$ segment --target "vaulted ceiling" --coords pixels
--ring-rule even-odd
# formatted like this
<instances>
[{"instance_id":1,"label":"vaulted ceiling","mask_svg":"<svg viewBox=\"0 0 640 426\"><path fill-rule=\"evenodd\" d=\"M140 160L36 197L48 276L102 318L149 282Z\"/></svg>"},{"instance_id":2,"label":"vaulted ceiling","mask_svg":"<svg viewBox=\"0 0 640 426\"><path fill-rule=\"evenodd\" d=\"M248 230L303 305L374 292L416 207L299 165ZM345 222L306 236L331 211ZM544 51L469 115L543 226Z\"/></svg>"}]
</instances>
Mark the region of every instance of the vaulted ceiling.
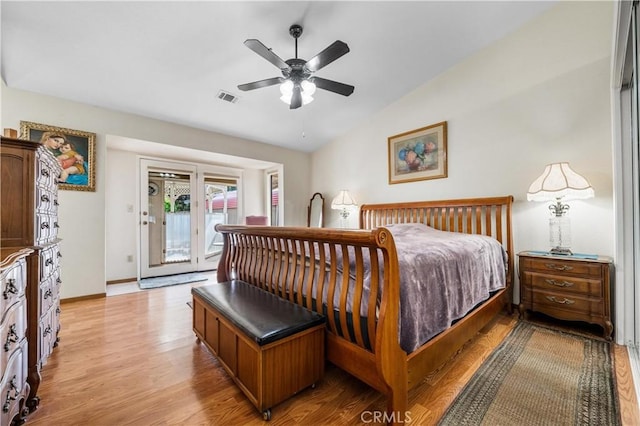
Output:
<instances>
[{"instance_id":1,"label":"vaulted ceiling","mask_svg":"<svg viewBox=\"0 0 640 426\"><path fill-rule=\"evenodd\" d=\"M2 43L0 73L9 87L31 91L299 150L310 152L364 122L381 109L517 28L552 6L553 2L540 1L366 2L233 1L155 2L16 2L2 1L1 5ZM318 76L356 86L349 98L318 89L312 103L292 111L281 100L278 85L245 92L236 89L239 84L280 76L279 69L243 45L245 39L258 39L284 60L294 57L294 42L288 28L295 23L303 25L303 33L298 42L298 57L308 60L338 39L348 44L350 52L317 72ZM220 89L239 97L235 104L218 99Z\"/></svg>"}]
</instances>

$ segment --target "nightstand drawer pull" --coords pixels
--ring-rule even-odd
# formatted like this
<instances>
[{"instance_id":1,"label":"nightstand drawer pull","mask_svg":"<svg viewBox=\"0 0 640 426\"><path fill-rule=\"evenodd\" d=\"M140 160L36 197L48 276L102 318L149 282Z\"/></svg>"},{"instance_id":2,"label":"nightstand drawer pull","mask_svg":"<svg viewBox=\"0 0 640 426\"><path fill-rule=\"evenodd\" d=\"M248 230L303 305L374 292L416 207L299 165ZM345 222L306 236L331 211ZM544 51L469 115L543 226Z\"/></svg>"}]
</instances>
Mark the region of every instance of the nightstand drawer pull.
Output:
<instances>
[{"instance_id":1,"label":"nightstand drawer pull","mask_svg":"<svg viewBox=\"0 0 640 426\"><path fill-rule=\"evenodd\" d=\"M545 266L549 269L551 269L561 271L568 271L573 269L573 267L571 266L565 265L561 265L550 263L546 263Z\"/></svg>"},{"instance_id":2,"label":"nightstand drawer pull","mask_svg":"<svg viewBox=\"0 0 640 426\"><path fill-rule=\"evenodd\" d=\"M545 279L545 283L546 282L551 285L559 287L571 287L575 284L573 282L565 281L557 281L554 279Z\"/></svg>"},{"instance_id":3,"label":"nightstand drawer pull","mask_svg":"<svg viewBox=\"0 0 640 426\"><path fill-rule=\"evenodd\" d=\"M560 304L565 304L570 305L575 303L575 301L570 299L564 298L562 299L564 300L559 300L554 296L546 296L547 299L553 302Z\"/></svg>"}]
</instances>

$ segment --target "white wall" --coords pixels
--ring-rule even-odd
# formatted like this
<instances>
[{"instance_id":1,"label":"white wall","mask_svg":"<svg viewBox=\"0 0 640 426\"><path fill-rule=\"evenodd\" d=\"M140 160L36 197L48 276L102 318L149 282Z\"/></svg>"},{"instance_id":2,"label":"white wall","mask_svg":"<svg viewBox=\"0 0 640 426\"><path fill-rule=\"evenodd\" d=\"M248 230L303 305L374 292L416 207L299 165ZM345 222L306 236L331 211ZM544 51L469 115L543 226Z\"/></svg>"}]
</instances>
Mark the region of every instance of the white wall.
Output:
<instances>
[{"instance_id":1,"label":"white wall","mask_svg":"<svg viewBox=\"0 0 640 426\"><path fill-rule=\"evenodd\" d=\"M246 189L243 195L244 209L243 216L248 216L252 215L261 216L267 215L265 208L265 174L264 170L248 169L244 173L245 185ZM239 218L240 223L244 223L243 218Z\"/></svg>"},{"instance_id":2,"label":"white wall","mask_svg":"<svg viewBox=\"0 0 640 426\"><path fill-rule=\"evenodd\" d=\"M360 203L463 198L512 194L515 198L514 213L514 242L516 250L548 250L548 212L546 204L526 202L526 190L549 162L568 161L576 171L589 179L595 189L596 198L571 204L573 251L613 255L612 163L609 83L613 5L609 2L562 2L529 24L444 73L378 113L349 133L314 153L312 159L312 192L321 191L330 202L340 188L349 189ZM387 137L441 121L448 121L448 178L388 185ZM338 214L333 210L328 217L328 226L339 226ZM350 226L357 226L357 216L352 214Z\"/></svg>"},{"instance_id":3,"label":"white wall","mask_svg":"<svg viewBox=\"0 0 640 426\"><path fill-rule=\"evenodd\" d=\"M283 185L291 199L285 204L287 225L302 225L306 223L306 207L310 192L309 185L310 155L305 153L152 119L11 88L2 83L1 90L1 128L18 128L21 120L87 131L96 132L96 192L70 191L60 191L60 228L63 282L61 293L62 299L104 293L106 286L106 238L130 238L118 234L105 236L106 206L106 136L112 135L215 152L283 164L286 172ZM117 183L117 177L110 177L110 183Z\"/></svg>"},{"instance_id":4,"label":"white wall","mask_svg":"<svg viewBox=\"0 0 640 426\"><path fill-rule=\"evenodd\" d=\"M106 263L106 281L135 278L137 277L137 264L138 260L137 237L139 218L137 189L139 185L138 166L138 157L135 153L108 149L106 153L105 186L105 230L107 237L105 241ZM133 262L126 261L129 255L133 256Z\"/></svg>"}]
</instances>

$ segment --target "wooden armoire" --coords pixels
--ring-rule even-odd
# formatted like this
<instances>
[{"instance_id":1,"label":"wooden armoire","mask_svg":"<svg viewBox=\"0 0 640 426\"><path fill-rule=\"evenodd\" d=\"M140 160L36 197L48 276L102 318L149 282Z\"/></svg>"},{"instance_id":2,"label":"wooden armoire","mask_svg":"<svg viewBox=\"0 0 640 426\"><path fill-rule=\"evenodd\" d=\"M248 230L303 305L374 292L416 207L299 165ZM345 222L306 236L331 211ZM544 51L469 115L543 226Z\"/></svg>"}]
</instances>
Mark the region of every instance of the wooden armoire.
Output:
<instances>
[{"instance_id":1,"label":"wooden armoire","mask_svg":"<svg viewBox=\"0 0 640 426\"><path fill-rule=\"evenodd\" d=\"M26 259L26 328L28 373L26 380L30 389L24 407L32 413L39 405L37 393L41 379L40 370L57 344L60 325L60 288L61 284L60 267L60 241L58 237L58 179L61 169L55 157L43 145L31 141L2 137L0 145L0 180L1 220L0 247L25 248L34 250Z\"/></svg>"}]
</instances>

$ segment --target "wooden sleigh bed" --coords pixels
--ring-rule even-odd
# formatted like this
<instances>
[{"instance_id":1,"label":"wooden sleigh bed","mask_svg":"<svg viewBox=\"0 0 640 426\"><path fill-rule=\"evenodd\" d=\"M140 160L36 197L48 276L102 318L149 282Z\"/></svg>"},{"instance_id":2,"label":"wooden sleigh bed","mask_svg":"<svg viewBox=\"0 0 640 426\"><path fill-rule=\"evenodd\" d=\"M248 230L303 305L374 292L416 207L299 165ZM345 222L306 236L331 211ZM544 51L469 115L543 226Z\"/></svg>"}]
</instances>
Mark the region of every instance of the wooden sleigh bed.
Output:
<instances>
[{"instance_id":1,"label":"wooden sleigh bed","mask_svg":"<svg viewBox=\"0 0 640 426\"><path fill-rule=\"evenodd\" d=\"M387 396L387 414L392 423L402 423L408 408L408 390L448 360L469 340L504 308L512 312L513 257L511 224L512 196L501 197L363 205L360 210L360 230L285 227L217 225L216 230L224 236L224 246L217 274L218 282L240 279L293 302L327 316L326 358L331 362ZM399 344L401 282L396 242L387 224L422 223L438 230L494 237L509 255L506 262L505 287L492 293L490 297L452 325L408 354ZM370 269L366 274L364 264Z\"/></svg>"}]
</instances>

